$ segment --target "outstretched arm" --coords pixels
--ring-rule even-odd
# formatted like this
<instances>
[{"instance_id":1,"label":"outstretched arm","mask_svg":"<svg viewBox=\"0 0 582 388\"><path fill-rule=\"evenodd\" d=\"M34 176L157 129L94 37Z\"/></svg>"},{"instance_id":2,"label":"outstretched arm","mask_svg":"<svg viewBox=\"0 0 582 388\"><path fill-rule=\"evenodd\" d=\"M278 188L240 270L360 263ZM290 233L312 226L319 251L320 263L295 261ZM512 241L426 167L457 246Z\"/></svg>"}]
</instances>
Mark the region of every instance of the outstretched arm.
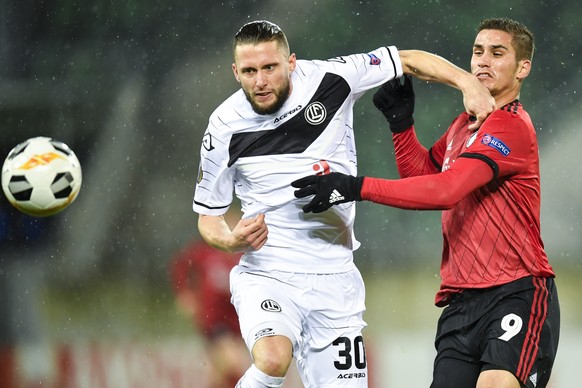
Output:
<instances>
[{"instance_id":1,"label":"outstretched arm","mask_svg":"<svg viewBox=\"0 0 582 388\"><path fill-rule=\"evenodd\" d=\"M404 73L414 76L422 80L443 83L461 90L463 94L465 108L468 113L476 117L476 121L468 127L475 131L495 109L495 101L486 87L481 84L475 76L437 55L419 50L400 50L399 53Z\"/></svg>"},{"instance_id":2,"label":"outstretched arm","mask_svg":"<svg viewBox=\"0 0 582 388\"><path fill-rule=\"evenodd\" d=\"M376 203L404 209L419 210L442 210L451 208L470 193L490 182L493 177L493 171L489 165L481 160L468 158L457 158L454 167L442 173L428 175L396 180L391 180L369 177L364 178L360 193L362 200L372 201Z\"/></svg>"},{"instance_id":3,"label":"outstretched arm","mask_svg":"<svg viewBox=\"0 0 582 388\"><path fill-rule=\"evenodd\" d=\"M356 177L336 172L322 175L311 175L290 183L294 187L299 189L294 192L295 197L302 198L313 195L311 201L302 208L304 212L320 213L335 205L346 202L366 200L381 204L404 209L423 210L439 210L448 209L452 207L463 198L473 191L489 182L493 177L493 171L489 165L481 160L469 158L458 158L453 167L443 173L426 175L396 180L391 180L367 177Z\"/></svg>"}]
</instances>

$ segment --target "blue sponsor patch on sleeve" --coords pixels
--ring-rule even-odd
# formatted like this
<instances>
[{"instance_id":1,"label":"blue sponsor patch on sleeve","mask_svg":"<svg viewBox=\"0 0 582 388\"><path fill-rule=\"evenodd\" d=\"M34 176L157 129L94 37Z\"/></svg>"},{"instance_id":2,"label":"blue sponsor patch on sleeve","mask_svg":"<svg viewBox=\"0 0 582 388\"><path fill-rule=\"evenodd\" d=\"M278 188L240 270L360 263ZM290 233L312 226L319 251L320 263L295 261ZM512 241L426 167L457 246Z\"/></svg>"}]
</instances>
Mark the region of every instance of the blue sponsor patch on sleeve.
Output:
<instances>
[{"instance_id":1,"label":"blue sponsor patch on sleeve","mask_svg":"<svg viewBox=\"0 0 582 388\"><path fill-rule=\"evenodd\" d=\"M381 63L381 59L379 58L375 55L371 53L366 54L370 57L370 65L379 65Z\"/></svg>"},{"instance_id":2,"label":"blue sponsor patch on sleeve","mask_svg":"<svg viewBox=\"0 0 582 388\"><path fill-rule=\"evenodd\" d=\"M502 155L507 156L510 154L510 149L499 139L493 136L486 134L482 137L481 143L483 144L493 148L500 152Z\"/></svg>"}]
</instances>

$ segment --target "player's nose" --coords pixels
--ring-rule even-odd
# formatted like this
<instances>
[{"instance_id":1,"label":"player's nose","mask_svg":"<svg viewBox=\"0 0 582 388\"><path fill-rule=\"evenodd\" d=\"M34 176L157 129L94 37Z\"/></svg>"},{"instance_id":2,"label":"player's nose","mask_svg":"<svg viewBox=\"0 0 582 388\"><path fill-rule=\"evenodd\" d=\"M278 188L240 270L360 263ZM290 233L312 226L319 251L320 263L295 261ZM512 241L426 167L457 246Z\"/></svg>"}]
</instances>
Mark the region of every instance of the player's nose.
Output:
<instances>
[{"instance_id":1,"label":"player's nose","mask_svg":"<svg viewBox=\"0 0 582 388\"><path fill-rule=\"evenodd\" d=\"M256 86L261 87L263 87L267 85L267 78L265 74L263 72L259 71L256 76L255 81Z\"/></svg>"}]
</instances>

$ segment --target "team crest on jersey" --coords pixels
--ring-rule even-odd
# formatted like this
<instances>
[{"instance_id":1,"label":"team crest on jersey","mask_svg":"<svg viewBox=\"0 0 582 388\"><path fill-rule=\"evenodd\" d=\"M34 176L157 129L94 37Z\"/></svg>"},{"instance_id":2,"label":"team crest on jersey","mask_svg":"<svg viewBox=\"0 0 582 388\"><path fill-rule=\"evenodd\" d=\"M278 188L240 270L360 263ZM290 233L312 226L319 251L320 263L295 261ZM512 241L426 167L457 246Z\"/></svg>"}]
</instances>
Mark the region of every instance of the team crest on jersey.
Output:
<instances>
[{"instance_id":1,"label":"team crest on jersey","mask_svg":"<svg viewBox=\"0 0 582 388\"><path fill-rule=\"evenodd\" d=\"M213 145L212 144L212 135L211 137L210 133L207 133L203 136L202 143L203 147L208 151L210 151L214 149Z\"/></svg>"},{"instance_id":2,"label":"team crest on jersey","mask_svg":"<svg viewBox=\"0 0 582 388\"><path fill-rule=\"evenodd\" d=\"M370 61L369 64L372 65L380 65L381 61L380 57L379 59L375 54L370 53L366 54L370 57Z\"/></svg>"},{"instance_id":3,"label":"team crest on jersey","mask_svg":"<svg viewBox=\"0 0 582 388\"><path fill-rule=\"evenodd\" d=\"M476 138L478 133L476 132L475 132L467 139L466 144L466 148L467 148L471 145L472 145Z\"/></svg>"},{"instance_id":4,"label":"team crest on jersey","mask_svg":"<svg viewBox=\"0 0 582 388\"><path fill-rule=\"evenodd\" d=\"M507 156L510 154L510 149L499 139L493 136L486 134L482 137L481 143L495 149L501 153L502 155Z\"/></svg>"},{"instance_id":5,"label":"team crest on jersey","mask_svg":"<svg viewBox=\"0 0 582 388\"><path fill-rule=\"evenodd\" d=\"M308 105L305 110L304 115L307 122L312 125L317 125L321 123L325 120L327 115L327 111L325 107L321 102L315 101Z\"/></svg>"},{"instance_id":6,"label":"team crest on jersey","mask_svg":"<svg viewBox=\"0 0 582 388\"><path fill-rule=\"evenodd\" d=\"M271 312L281 312L282 310L279 304L275 301L271 299L266 299L268 300L264 300L261 304L261 308L266 311Z\"/></svg>"}]
</instances>

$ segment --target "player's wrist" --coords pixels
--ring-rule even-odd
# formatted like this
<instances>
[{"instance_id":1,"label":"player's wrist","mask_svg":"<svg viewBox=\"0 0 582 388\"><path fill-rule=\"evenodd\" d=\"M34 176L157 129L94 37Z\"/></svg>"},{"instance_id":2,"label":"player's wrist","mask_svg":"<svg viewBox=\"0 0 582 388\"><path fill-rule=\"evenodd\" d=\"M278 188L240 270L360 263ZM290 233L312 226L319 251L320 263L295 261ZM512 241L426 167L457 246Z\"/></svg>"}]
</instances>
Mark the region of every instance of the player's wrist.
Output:
<instances>
[{"instance_id":1,"label":"player's wrist","mask_svg":"<svg viewBox=\"0 0 582 388\"><path fill-rule=\"evenodd\" d=\"M413 116L409 116L398 120L394 120L392 121L388 120L389 123L389 127L392 133L400 133L412 127L414 123L414 119Z\"/></svg>"},{"instance_id":2,"label":"player's wrist","mask_svg":"<svg viewBox=\"0 0 582 388\"><path fill-rule=\"evenodd\" d=\"M473 93L477 88L477 90L481 89L483 85L479 81L476 76L463 70L459 75L459 76L455 78L456 84L455 86L465 95Z\"/></svg>"},{"instance_id":3,"label":"player's wrist","mask_svg":"<svg viewBox=\"0 0 582 388\"><path fill-rule=\"evenodd\" d=\"M351 181L351 188L353 195L353 197L355 201L362 201L361 193L363 185L364 180L364 176L355 176Z\"/></svg>"}]
</instances>

